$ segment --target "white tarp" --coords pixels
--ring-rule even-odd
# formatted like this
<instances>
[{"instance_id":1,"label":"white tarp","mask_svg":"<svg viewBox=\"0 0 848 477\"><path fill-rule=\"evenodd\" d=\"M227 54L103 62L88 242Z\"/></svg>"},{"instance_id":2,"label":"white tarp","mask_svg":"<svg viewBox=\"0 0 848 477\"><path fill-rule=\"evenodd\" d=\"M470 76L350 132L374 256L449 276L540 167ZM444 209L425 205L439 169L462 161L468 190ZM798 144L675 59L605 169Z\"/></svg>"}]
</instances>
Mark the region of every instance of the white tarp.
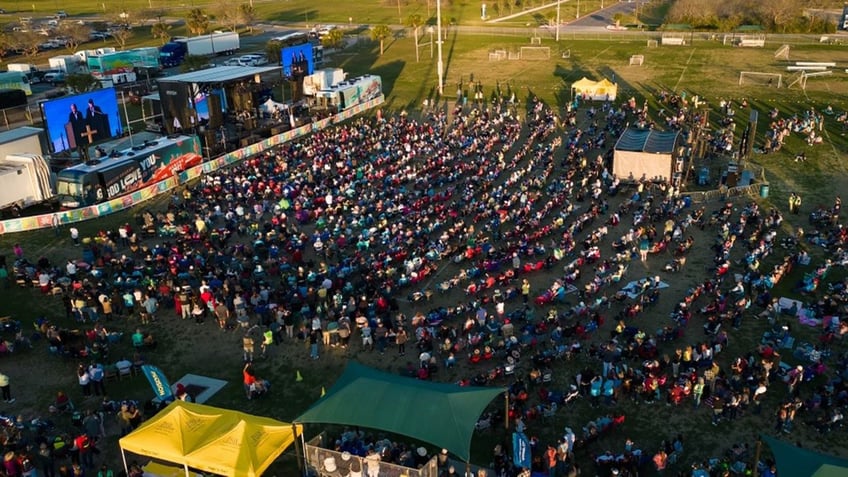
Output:
<instances>
[{"instance_id":1,"label":"white tarp","mask_svg":"<svg viewBox=\"0 0 848 477\"><path fill-rule=\"evenodd\" d=\"M279 103L274 101L270 97L268 100L259 106L260 111L265 113L272 114L276 111L281 111L288 110L288 105L283 103Z\"/></svg>"}]
</instances>

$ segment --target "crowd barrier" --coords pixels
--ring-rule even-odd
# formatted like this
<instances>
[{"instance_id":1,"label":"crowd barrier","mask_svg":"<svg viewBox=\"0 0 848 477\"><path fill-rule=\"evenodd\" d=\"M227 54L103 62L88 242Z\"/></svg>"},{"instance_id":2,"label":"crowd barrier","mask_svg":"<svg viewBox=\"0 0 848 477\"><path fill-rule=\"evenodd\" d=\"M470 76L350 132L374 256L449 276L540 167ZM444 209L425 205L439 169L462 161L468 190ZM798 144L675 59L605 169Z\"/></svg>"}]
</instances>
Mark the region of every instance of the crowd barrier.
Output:
<instances>
[{"instance_id":1,"label":"crowd barrier","mask_svg":"<svg viewBox=\"0 0 848 477\"><path fill-rule=\"evenodd\" d=\"M95 205L47 214L17 218L0 221L0 235L10 233L22 232L52 227L55 216L62 225L84 221L108 215L128 209L200 176L231 165L261 153L271 148L325 128L334 123L346 120L364 111L377 107L384 102L384 95L330 117L282 133L215 158L161 181L120 197Z\"/></svg>"}]
</instances>

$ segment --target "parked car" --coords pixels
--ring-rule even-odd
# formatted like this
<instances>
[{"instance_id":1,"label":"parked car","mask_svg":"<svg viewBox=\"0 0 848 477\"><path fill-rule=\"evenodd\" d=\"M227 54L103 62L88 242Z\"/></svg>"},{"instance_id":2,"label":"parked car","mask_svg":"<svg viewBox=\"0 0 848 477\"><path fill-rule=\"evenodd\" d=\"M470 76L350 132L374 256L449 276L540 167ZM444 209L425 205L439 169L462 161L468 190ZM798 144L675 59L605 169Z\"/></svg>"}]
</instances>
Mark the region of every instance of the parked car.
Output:
<instances>
[{"instance_id":1,"label":"parked car","mask_svg":"<svg viewBox=\"0 0 848 477\"><path fill-rule=\"evenodd\" d=\"M53 84L64 83L66 79L65 73L60 70L50 70L45 73L43 77L43 81Z\"/></svg>"},{"instance_id":2,"label":"parked car","mask_svg":"<svg viewBox=\"0 0 848 477\"><path fill-rule=\"evenodd\" d=\"M222 66L242 66L240 63L239 58L230 58L225 61L220 65Z\"/></svg>"},{"instance_id":3,"label":"parked car","mask_svg":"<svg viewBox=\"0 0 848 477\"><path fill-rule=\"evenodd\" d=\"M267 65L268 61L264 55L254 54L247 54L249 55L244 55L238 58L238 64L241 66L250 66L248 67Z\"/></svg>"},{"instance_id":4,"label":"parked car","mask_svg":"<svg viewBox=\"0 0 848 477\"><path fill-rule=\"evenodd\" d=\"M57 19L62 19L67 18L68 15L67 14L64 10L57 11L54 17Z\"/></svg>"}]
</instances>

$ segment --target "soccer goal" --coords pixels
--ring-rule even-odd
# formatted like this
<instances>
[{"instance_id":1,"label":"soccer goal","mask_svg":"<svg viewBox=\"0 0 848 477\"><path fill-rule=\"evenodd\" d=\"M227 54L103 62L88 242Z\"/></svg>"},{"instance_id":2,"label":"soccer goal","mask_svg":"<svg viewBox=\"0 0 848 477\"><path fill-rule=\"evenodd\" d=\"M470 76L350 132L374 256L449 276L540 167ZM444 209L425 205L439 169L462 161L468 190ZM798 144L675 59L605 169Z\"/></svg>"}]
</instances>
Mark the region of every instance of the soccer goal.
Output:
<instances>
[{"instance_id":1,"label":"soccer goal","mask_svg":"<svg viewBox=\"0 0 848 477\"><path fill-rule=\"evenodd\" d=\"M806 90L807 84L808 79L811 78L824 76L828 76L832 75L833 71L831 69L826 71L820 71L812 72L800 71L798 76L794 77L790 83L786 88L791 88L797 85L801 90Z\"/></svg>"},{"instance_id":2,"label":"soccer goal","mask_svg":"<svg viewBox=\"0 0 848 477\"><path fill-rule=\"evenodd\" d=\"M647 47L650 48L654 48L658 47L658 40L654 39L651 39L647 40Z\"/></svg>"},{"instance_id":3,"label":"soccer goal","mask_svg":"<svg viewBox=\"0 0 848 477\"><path fill-rule=\"evenodd\" d=\"M775 52L774 57L775 59L780 60L789 61L790 47L788 44L784 44Z\"/></svg>"},{"instance_id":4,"label":"soccer goal","mask_svg":"<svg viewBox=\"0 0 848 477\"><path fill-rule=\"evenodd\" d=\"M629 65L632 66L642 66L644 61L644 55L631 55Z\"/></svg>"},{"instance_id":5,"label":"soccer goal","mask_svg":"<svg viewBox=\"0 0 848 477\"><path fill-rule=\"evenodd\" d=\"M520 58L523 60L550 60L550 47L534 46L524 46L520 48Z\"/></svg>"},{"instance_id":6,"label":"soccer goal","mask_svg":"<svg viewBox=\"0 0 848 477\"><path fill-rule=\"evenodd\" d=\"M501 61L506 59L507 57L507 51L505 50L495 50L490 52L489 53L489 60L492 61Z\"/></svg>"},{"instance_id":7,"label":"soccer goal","mask_svg":"<svg viewBox=\"0 0 848 477\"><path fill-rule=\"evenodd\" d=\"M775 73L767 73L759 72L741 71L739 78L739 86L746 85L773 86L779 88L782 86L782 75Z\"/></svg>"},{"instance_id":8,"label":"soccer goal","mask_svg":"<svg viewBox=\"0 0 848 477\"><path fill-rule=\"evenodd\" d=\"M682 34L667 33L662 36L661 40L661 44L664 45L681 46L686 44L684 35Z\"/></svg>"}]
</instances>

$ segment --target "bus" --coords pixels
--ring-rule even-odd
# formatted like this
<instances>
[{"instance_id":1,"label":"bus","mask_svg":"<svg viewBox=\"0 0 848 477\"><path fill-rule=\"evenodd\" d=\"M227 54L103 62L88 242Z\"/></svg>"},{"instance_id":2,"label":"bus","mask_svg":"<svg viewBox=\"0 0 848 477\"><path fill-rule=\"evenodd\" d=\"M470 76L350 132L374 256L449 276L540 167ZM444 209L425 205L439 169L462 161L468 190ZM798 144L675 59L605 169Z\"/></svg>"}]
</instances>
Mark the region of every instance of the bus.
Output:
<instances>
[{"instance_id":1,"label":"bus","mask_svg":"<svg viewBox=\"0 0 848 477\"><path fill-rule=\"evenodd\" d=\"M23 90L27 96L32 96L32 91L31 86L25 73L18 71L7 71L5 72L0 72L0 89L16 89Z\"/></svg>"},{"instance_id":2,"label":"bus","mask_svg":"<svg viewBox=\"0 0 848 477\"><path fill-rule=\"evenodd\" d=\"M200 142L196 136L181 135L152 141L121 151L115 151L108 155L67 168L58 173L56 181L56 196L62 208L73 209L107 201L160 181L201 163Z\"/></svg>"}]
</instances>

